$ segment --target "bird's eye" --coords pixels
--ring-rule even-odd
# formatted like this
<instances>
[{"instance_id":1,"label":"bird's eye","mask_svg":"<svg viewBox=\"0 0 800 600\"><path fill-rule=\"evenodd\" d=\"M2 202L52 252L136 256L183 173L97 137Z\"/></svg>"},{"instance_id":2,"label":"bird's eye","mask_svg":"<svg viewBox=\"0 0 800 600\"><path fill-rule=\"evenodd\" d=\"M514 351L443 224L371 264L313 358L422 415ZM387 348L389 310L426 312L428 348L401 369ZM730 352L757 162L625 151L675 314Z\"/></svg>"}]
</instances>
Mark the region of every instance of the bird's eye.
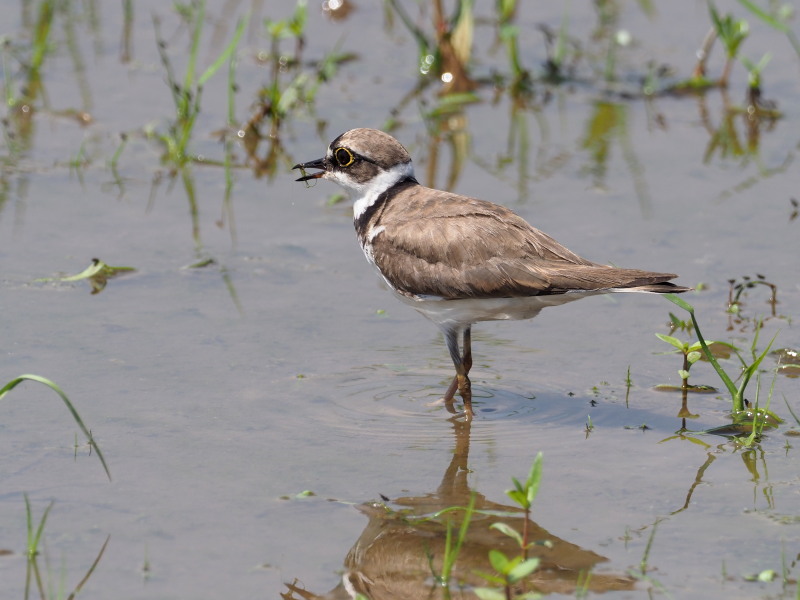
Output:
<instances>
[{"instance_id":1,"label":"bird's eye","mask_svg":"<svg viewBox=\"0 0 800 600\"><path fill-rule=\"evenodd\" d=\"M347 148L341 147L336 149L335 149L333 154L336 161L340 167L347 167L355 162L355 157Z\"/></svg>"}]
</instances>

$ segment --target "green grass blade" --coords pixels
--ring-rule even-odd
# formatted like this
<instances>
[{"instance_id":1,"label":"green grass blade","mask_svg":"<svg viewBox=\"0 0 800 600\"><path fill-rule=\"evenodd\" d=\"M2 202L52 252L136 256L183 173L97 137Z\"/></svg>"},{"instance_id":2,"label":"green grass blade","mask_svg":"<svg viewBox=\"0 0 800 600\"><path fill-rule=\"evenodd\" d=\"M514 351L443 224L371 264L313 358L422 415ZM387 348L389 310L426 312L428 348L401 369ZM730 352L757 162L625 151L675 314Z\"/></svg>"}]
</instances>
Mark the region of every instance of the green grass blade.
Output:
<instances>
[{"instance_id":1,"label":"green grass blade","mask_svg":"<svg viewBox=\"0 0 800 600\"><path fill-rule=\"evenodd\" d=\"M388 0L388 4L394 9L396 13L409 31L417 41L418 49L421 56L432 53L430 49L433 44L429 41L421 29L416 26L414 21L405 11L401 3L396 0Z\"/></svg>"},{"instance_id":2,"label":"green grass blade","mask_svg":"<svg viewBox=\"0 0 800 600\"><path fill-rule=\"evenodd\" d=\"M766 12L750 0L739 0L740 3L752 13L766 23L781 32L786 33L790 31L787 25Z\"/></svg>"},{"instance_id":3,"label":"green grass blade","mask_svg":"<svg viewBox=\"0 0 800 600\"><path fill-rule=\"evenodd\" d=\"M717 32L718 36L722 37L724 29L724 24L717 11L713 3L709 2L708 4L710 16L715 29Z\"/></svg>"},{"instance_id":4,"label":"green grass blade","mask_svg":"<svg viewBox=\"0 0 800 600\"><path fill-rule=\"evenodd\" d=\"M48 48L48 41L55 11L54 2L51 0L45 0L39 7L39 13L35 28L31 61L31 71L38 71L42 64Z\"/></svg>"},{"instance_id":5,"label":"green grass blade","mask_svg":"<svg viewBox=\"0 0 800 600\"><path fill-rule=\"evenodd\" d=\"M678 296L674 294L664 294L663 297L664 297L678 306L683 309L690 313L690 315L694 313L694 307L684 300Z\"/></svg>"},{"instance_id":6,"label":"green grass blade","mask_svg":"<svg viewBox=\"0 0 800 600\"><path fill-rule=\"evenodd\" d=\"M788 410L798 425L800 425L800 417L794 412L787 399L784 394L783 398Z\"/></svg>"},{"instance_id":7,"label":"green grass blade","mask_svg":"<svg viewBox=\"0 0 800 600\"><path fill-rule=\"evenodd\" d=\"M443 586L447 587L454 567L459 555L474 513L475 499L475 493L471 494L469 504L464 510L464 515L454 543L452 537L452 521L448 521L447 525L444 555L440 582Z\"/></svg>"},{"instance_id":8,"label":"green grass blade","mask_svg":"<svg viewBox=\"0 0 800 600\"><path fill-rule=\"evenodd\" d=\"M457 557L457 552L454 552L452 544L452 534L453 526L451 521L448 521L446 525L446 534L443 561L440 582L445 587L449 586L449 582L453 566Z\"/></svg>"},{"instance_id":9,"label":"green grass blade","mask_svg":"<svg viewBox=\"0 0 800 600\"><path fill-rule=\"evenodd\" d=\"M237 47L249 19L245 17L239 20L233 37L231 41L228 45L215 61L203 73L198 80L198 87L203 86L207 80L211 78L222 65L229 61L230 58Z\"/></svg>"},{"instance_id":10,"label":"green grass blade","mask_svg":"<svg viewBox=\"0 0 800 600\"><path fill-rule=\"evenodd\" d=\"M192 89L198 52L199 52L199 43L203 28L203 24L205 16L205 0L202 0L195 5L192 26L192 39L184 81L184 91L188 91Z\"/></svg>"},{"instance_id":11,"label":"green grass blade","mask_svg":"<svg viewBox=\"0 0 800 600\"><path fill-rule=\"evenodd\" d=\"M236 75L237 57L235 53L232 53L229 59L228 68L227 100L228 102L228 126L233 127L237 124L235 114Z\"/></svg>"},{"instance_id":12,"label":"green grass blade","mask_svg":"<svg viewBox=\"0 0 800 600\"><path fill-rule=\"evenodd\" d=\"M769 352L777 336L777 332L771 340L763 352L755 359L753 363L746 367L744 373L739 389L739 394L743 395L745 388L763 360Z\"/></svg>"},{"instance_id":13,"label":"green grass blade","mask_svg":"<svg viewBox=\"0 0 800 600\"><path fill-rule=\"evenodd\" d=\"M102 557L110 539L110 535L108 535L97 556L87 572L68 597L67 600L73 600L91 576Z\"/></svg>"},{"instance_id":14,"label":"green grass blade","mask_svg":"<svg viewBox=\"0 0 800 600\"><path fill-rule=\"evenodd\" d=\"M25 492L24 497L26 509L27 539L27 555L29 559L33 559L39 553L38 549L49 513L55 502L51 501L45 510L35 532L33 528L33 518L32 511L28 495Z\"/></svg>"},{"instance_id":15,"label":"green grass blade","mask_svg":"<svg viewBox=\"0 0 800 600\"><path fill-rule=\"evenodd\" d=\"M109 480L111 480L110 472L101 450L98 444L94 440L91 433L84 424L80 416L67 396L59 386L50 380L40 376L31 374L23 374L7 383L4 387L0 388L0 401L10 391L25 380L38 382L50 388L58 394L61 398L77 424L86 437L91 446L93 446Z\"/></svg>"},{"instance_id":16,"label":"green grass blade","mask_svg":"<svg viewBox=\"0 0 800 600\"><path fill-rule=\"evenodd\" d=\"M38 548L44 529L48 515L55 501L51 501L48 505L44 512L34 535L31 546L29 546L29 556L34 557L38 552Z\"/></svg>"},{"instance_id":17,"label":"green grass blade","mask_svg":"<svg viewBox=\"0 0 800 600\"><path fill-rule=\"evenodd\" d=\"M24 497L26 509L26 518L27 544L28 554L30 555L31 548L33 547L32 540L33 542L33 527L32 512L29 499L27 493L24 493Z\"/></svg>"}]
</instances>

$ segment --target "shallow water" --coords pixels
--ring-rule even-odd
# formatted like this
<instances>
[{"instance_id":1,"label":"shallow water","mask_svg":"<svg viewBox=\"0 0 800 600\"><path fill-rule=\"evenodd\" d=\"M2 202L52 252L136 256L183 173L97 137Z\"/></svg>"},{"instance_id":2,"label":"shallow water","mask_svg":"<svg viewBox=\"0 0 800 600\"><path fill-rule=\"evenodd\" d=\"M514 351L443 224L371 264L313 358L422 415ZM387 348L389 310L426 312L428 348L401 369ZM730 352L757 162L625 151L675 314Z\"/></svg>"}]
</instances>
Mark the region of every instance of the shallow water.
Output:
<instances>
[{"instance_id":1,"label":"shallow water","mask_svg":"<svg viewBox=\"0 0 800 600\"><path fill-rule=\"evenodd\" d=\"M777 375L771 408L788 421L749 451L719 436L678 437L680 397L652 390L657 383L679 383L680 360L656 337L677 307L656 296L595 297L545 310L533 321L478 324L473 335L476 418L469 429L452 423L438 400L453 374L450 359L435 328L384 289L355 242L349 203L329 204L333 184L297 185L290 165L321 156L328 141L351 126L381 127L416 83L417 45L395 16L390 27L382 4L361 2L345 20L335 22L311 6L305 56L315 60L335 46L359 55L319 90L314 114L326 125L319 136L314 115L299 111L283 123L285 154L273 176L256 178L247 167L234 171L233 222L223 209L224 171L216 166L193 165L200 235L193 236L190 206L179 178L171 185L157 144L140 133L151 125L162 132L174 112L156 48L151 13L158 13L181 75L187 35L165 4L135 2L131 62L120 62L121 8L115 4L76 4L56 19L54 53L44 62L43 89L30 122L11 119L5 129L25 143L3 148L0 236L3 381L32 372L56 381L75 404L108 459L111 483L81 439L56 394L29 382L2 399L0 545L0 581L8 598L25 597L25 492L37 517L54 500L44 533L50 580L74 587L87 571L107 536L110 543L80 598L303 597L290 586L343 598L342 573L361 573L373 582L373 596L415 597L430 574L394 570L401 559L419 560L420 539L441 541L442 528L411 527L375 502L421 514L467 502L473 490L486 508L507 509L511 477L524 478L537 451L544 453L544 474L532 519L560 550L544 590L571 596L577 571L595 563L593 589L613 598L646 597L650 583L631 580L657 524L648 559L651 577L675 598L794 597L796 584L748 582L745 576L784 565L796 580L799 548L797 443L784 397L798 414L799 379ZM513 120L509 96L479 88L480 101L439 122L422 118L436 102L435 86L399 109L394 135L407 146L425 183L501 202L585 257L618 265L678 272L680 283L705 288L683 297L695 306L705 336L750 348L755 318L771 316L767 290L758 286L744 295L740 322L727 314L728 280L761 274L778 287L777 317L765 320L759 350L778 332L775 348L799 347L798 218L792 218L800 112L797 56L784 38L750 17L752 32L744 47L753 60L768 50L774 55L764 72L765 96L777 101L784 118L763 129L755 151L739 157L717 151L704 161L713 134L704 125L723 123L723 94L712 90L703 98L668 95L645 100L604 94L596 73L583 69L578 82L554 87ZM651 58L689 75L695 50L709 23L704 4L682 15L664 6L649 20L634 6L623 5L619 25L634 34L635 46L619 53L619 70L629 87ZM258 27L262 16L286 17L271 3L257 4L240 48L236 117L243 123L268 72L253 57L270 45ZM226 120L225 69L207 83L192 145L193 151L221 160L222 148L214 135ZM200 58L204 69L231 37L239 12L211 0ZM93 258L136 269L92 296L87 282L60 283L35 280L82 271ZM561 25L561 14L518 14L522 62L537 70L546 56L534 24ZM688 429L698 431L727 423L728 399L720 394L690 396ZM509 69L491 26L477 22L475 72ZM573 6L568 28L577 39L588 40L597 23L593 10ZM29 38L24 11L3 6L0 13L16 44ZM604 148L590 135L611 113L620 125ZM466 551L462 577L469 577L495 539ZM707 363L693 366L691 382L722 386ZM747 73L738 64L728 96L741 104ZM122 131L131 137L114 174L108 165ZM777 360L766 358L760 398L765 401ZM69 49L69 22L85 69L82 76ZM509 130L528 135L529 148L509 147ZM451 176L458 143L469 149L462 168ZM92 114L89 126L63 112L72 109ZM81 167L69 166L82 148L88 159ZM216 261L205 268L187 268L207 256ZM743 119L734 124L744 141Z\"/></svg>"}]
</instances>

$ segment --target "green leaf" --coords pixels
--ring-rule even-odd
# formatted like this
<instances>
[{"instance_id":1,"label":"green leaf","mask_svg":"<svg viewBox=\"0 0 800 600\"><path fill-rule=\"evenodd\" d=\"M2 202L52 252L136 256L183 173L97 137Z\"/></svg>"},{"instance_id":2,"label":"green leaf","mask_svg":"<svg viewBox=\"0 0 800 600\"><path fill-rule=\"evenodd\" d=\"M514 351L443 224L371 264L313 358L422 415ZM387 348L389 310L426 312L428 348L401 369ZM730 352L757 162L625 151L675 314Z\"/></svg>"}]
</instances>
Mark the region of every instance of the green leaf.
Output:
<instances>
[{"instance_id":1,"label":"green leaf","mask_svg":"<svg viewBox=\"0 0 800 600\"><path fill-rule=\"evenodd\" d=\"M507 24L502 24L499 29L499 36L502 41L509 41L518 38L519 34L519 27L515 25Z\"/></svg>"},{"instance_id":2,"label":"green leaf","mask_svg":"<svg viewBox=\"0 0 800 600\"><path fill-rule=\"evenodd\" d=\"M289 22L289 26L292 33L295 37L301 37L305 29L307 18L307 4L305 0L298 0L295 11Z\"/></svg>"},{"instance_id":3,"label":"green leaf","mask_svg":"<svg viewBox=\"0 0 800 600\"><path fill-rule=\"evenodd\" d=\"M678 296L674 294L664 294L663 297L667 299L691 314L693 314L694 310L693 306L688 303Z\"/></svg>"},{"instance_id":4,"label":"green leaf","mask_svg":"<svg viewBox=\"0 0 800 600\"><path fill-rule=\"evenodd\" d=\"M509 561L505 554L501 551L494 549L489 550L489 559L492 566L497 572L505 575L509 567Z\"/></svg>"},{"instance_id":5,"label":"green leaf","mask_svg":"<svg viewBox=\"0 0 800 600\"><path fill-rule=\"evenodd\" d=\"M767 13L753 2L750 0L739 0L740 4L746 7L751 12L763 21L774 28L784 33L790 32L789 27L784 23L778 19Z\"/></svg>"},{"instance_id":6,"label":"green leaf","mask_svg":"<svg viewBox=\"0 0 800 600\"><path fill-rule=\"evenodd\" d=\"M757 575L757 580L760 582L769 582L775 580L778 576L777 572L771 569L766 570L762 571Z\"/></svg>"},{"instance_id":7,"label":"green leaf","mask_svg":"<svg viewBox=\"0 0 800 600\"><path fill-rule=\"evenodd\" d=\"M760 364L769 352L779 332L776 333L760 356L750 365L744 370L742 381L738 390L739 396L743 397L744 391L752 376L757 370Z\"/></svg>"},{"instance_id":8,"label":"green leaf","mask_svg":"<svg viewBox=\"0 0 800 600\"><path fill-rule=\"evenodd\" d=\"M686 344L680 340L674 337L659 333L654 334L661 340L672 345L680 351L683 352L686 346Z\"/></svg>"},{"instance_id":9,"label":"green leaf","mask_svg":"<svg viewBox=\"0 0 800 600\"><path fill-rule=\"evenodd\" d=\"M475 570L474 573L486 581L492 583L499 585L505 585L505 578L497 575L478 570Z\"/></svg>"},{"instance_id":10,"label":"green leaf","mask_svg":"<svg viewBox=\"0 0 800 600\"><path fill-rule=\"evenodd\" d=\"M507 524L502 522L498 522L491 525L490 528L495 529L517 541L517 542L521 548L523 542L521 534L513 528Z\"/></svg>"},{"instance_id":11,"label":"green leaf","mask_svg":"<svg viewBox=\"0 0 800 600\"><path fill-rule=\"evenodd\" d=\"M510 499L519 505L524 508L525 507L526 497L524 490L518 489L513 490L507 490L506 493Z\"/></svg>"},{"instance_id":12,"label":"green leaf","mask_svg":"<svg viewBox=\"0 0 800 600\"><path fill-rule=\"evenodd\" d=\"M478 588L473 588L473 593L481 600L506 600L506 596L503 590L501 590L490 588L480 587Z\"/></svg>"},{"instance_id":13,"label":"green leaf","mask_svg":"<svg viewBox=\"0 0 800 600\"><path fill-rule=\"evenodd\" d=\"M518 581L534 572L538 568L540 561L538 558L531 558L526 560L525 560L513 567L508 574L509 578L512 583Z\"/></svg>"},{"instance_id":14,"label":"green leaf","mask_svg":"<svg viewBox=\"0 0 800 600\"><path fill-rule=\"evenodd\" d=\"M527 507L529 508L532 504L538 492L539 484L541 479L543 454L539 452L534 461L526 483L527 493Z\"/></svg>"}]
</instances>

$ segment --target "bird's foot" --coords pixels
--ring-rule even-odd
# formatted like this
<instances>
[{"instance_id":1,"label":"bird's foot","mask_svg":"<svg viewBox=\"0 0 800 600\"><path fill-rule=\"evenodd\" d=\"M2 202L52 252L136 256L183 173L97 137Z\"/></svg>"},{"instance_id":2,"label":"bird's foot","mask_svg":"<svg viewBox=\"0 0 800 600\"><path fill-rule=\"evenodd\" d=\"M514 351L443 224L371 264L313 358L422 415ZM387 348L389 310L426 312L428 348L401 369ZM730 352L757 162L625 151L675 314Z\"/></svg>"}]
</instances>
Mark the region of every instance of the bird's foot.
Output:
<instances>
[{"instance_id":1,"label":"bird's foot","mask_svg":"<svg viewBox=\"0 0 800 600\"><path fill-rule=\"evenodd\" d=\"M445 407L449 413L453 415L449 420L463 420L467 422L471 421L474 415L471 402L471 384L469 378L465 375L456 374L441 400L431 404L444 403ZM455 394L457 390L461 396L464 404L464 410L458 411L455 406Z\"/></svg>"},{"instance_id":2,"label":"bird's foot","mask_svg":"<svg viewBox=\"0 0 800 600\"><path fill-rule=\"evenodd\" d=\"M458 374L455 379L458 389L463 401L464 407L464 417L467 422L471 421L474 415L472 407L471 382L466 374Z\"/></svg>"}]
</instances>

